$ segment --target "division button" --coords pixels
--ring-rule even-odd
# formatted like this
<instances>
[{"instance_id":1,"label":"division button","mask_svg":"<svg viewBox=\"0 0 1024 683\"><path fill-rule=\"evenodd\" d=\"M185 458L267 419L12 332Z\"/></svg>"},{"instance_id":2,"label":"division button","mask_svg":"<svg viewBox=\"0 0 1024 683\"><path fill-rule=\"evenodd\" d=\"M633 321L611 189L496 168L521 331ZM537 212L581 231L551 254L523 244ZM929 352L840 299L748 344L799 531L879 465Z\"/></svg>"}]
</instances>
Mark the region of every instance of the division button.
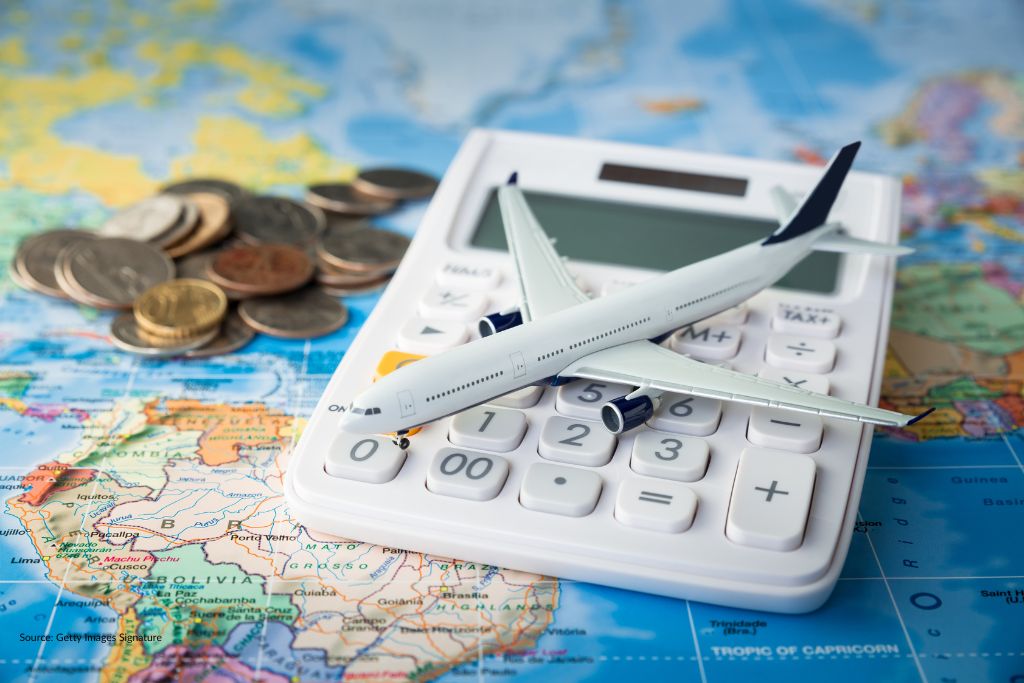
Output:
<instances>
[{"instance_id":1,"label":"division button","mask_svg":"<svg viewBox=\"0 0 1024 683\"><path fill-rule=\"evenodd\" d=\"M472 408L456 414L450 422L449 439L454 445L466 448L476 448L490 451L505 452L513 450L521 443L527 427L526 415L519 411L485 405Z\"/></svg>"},{"instance_id":2,"label":"division button","mask_svg":"<svg viewBox=\"0 0 1024 683\"><path fill-rule=\"evenodd\" d=\"M696 513L698 502L696 494L688 487L683 484L630 477L622 483L617 494L614 514L616 519L625 525L667 533L680 533L690 528Z\"/></svg>"},{"instance_id":3,"label":"division button","mask_svg":"<svg viewBox=\"0 0 1024 683\"><path fill-rule=\"evenodd\" d=\"M739 350L742 337L742 333L739 328L726 326L712 326L699 323L684 328L671 337L671 348L677 352L694 356L698 358L712 360L726 360L734 357Z\"/></svg>"},{"instance_id":4,"label":"division button","mask_svg":"<svg viewBox=\"0 0 1024 683\"><path fill-rule=\"evenodd\" d=\"M556 396L555 408L558 413L587 420L599 421L602 406L609 400L624 396L632 391L633 387L619 384L579 380L559 387Z\"/></svg>"},{"instance_id":5,"label":"division button","mask_svg":"<svg viewBox=\"0 0 1024 683\"><path fill-rule=\"evenodd\" d=\"M801 545L807 522L815 478L815 463L809 456L747 447L741 454L733 486L726 528L727 537L735 543L771 550L782 551L793 550Z\"/></svg>"},{"instance_id":6,"label":"division button","mask_svg":"<svg viewBox=\"0 0 1024 683\"><path fill-rule=\"evenodd\" d=\"M359 434L339 433L333 440L328 449L325 461L325 470L330 476L377 484L392 481L405 462L406 452L393 443L390 439Z\"/></svg>"},{"instance_id":7,"label":"division button","mask_svg":"<svg viewBox=\"0 0 1024 683\"><path fill-rule=\"evenodd\" d=\"M459 449L446 448L439 451L435 456L428 471L426 483L428 490L437 494L478 501L490 500L497 496L507 479L509 468L508 461L500 456Z\"/></svg>"},{"instance_id":8,"label":"division button","mask_svg":"<svg viewBox=\"0 0 1024 683\"><path fill-rule=\"evenodd\" d=\"M666 392L662 397L659 405L648 424L652 428L664 431L695 436L706 436L716 432L721 418L722 408L720 400Z\"/></svg>"},{"instance_id":9,"label":"division button","mask_svg":"<svg viewBox=\"0 0 1024 683\"><path fill-rule=\"evenodd\" d=\"M630 463L631 469L637 473L649 476L685 482L694 482L703 478L708 466L710 449L706 440L649 430L639 432L634 442Z\"/></svg>"},{"instance_id":10,"label":"division button","mask_svg":"<svg viewBox=\"0 0 1024 683\"><path fill-rule=\"evenodd\" d=\"M833 310L814 307L780 303L776 309L772 322L772 329L781 333L815 337L828 339L835 338L839 333L841 322L840 318Z\"/></svg>"},{"instance_id":11,"label":"division button","mask_svg":"<svg viewBox=\"0 0 1024 683\"><path fill-rule=\"evenodd\" d=\"M528 386L496 398L490 402L493 405L520 409L532 407L538 403L544 392L544 388L540 386Z\"/></svg>"},{"instance_id":12,"label":"division button","mask_svg":"<svg viewBox=\"0 0 1024 683\"><path fill-rule=\"evenodd\" d=\"M454 347L466 341L468 337L466 326L461 323L448 321L428 320L412 317L400 328L397 344L400 350L410 353L428 355L438 353Z\"/></svg>"},{"instance_id":13,"label":"division button","mask_svg":"<svg viewBox=\"0 0 1024 683\"><path fill-rule=\"evenodd\" d=\"M764 366L758 372L758 376L762 378L772 380L784 385L803 389L824 395L828 395L830 391L830 383L827 377L819 375L805 374Z\"/></svg>"},{"instance_id":14,"label":"division button","mask_svg":"<svg viewBox=\"0 0 1024 683\"><path fill-rule=\"evenodd\" d=\"M603 466L610 461L617 442L615 435L610 433L599 423L557 416L548 419L544 426L539 439L538 451L541 456L549 460L593 467Z\"/></svg>"},{"instance_id":15,"label":"division button","mask_svg":"<svg viewBox=\"0 0 1024 683\"><path fill-rule=\"evenodd\" d=\"M602 487L601 477L592 471L544 463L534 463L529 468L524 478L520 492L519 500L524 507L537 511L576 517L584 516L592 512L597 503Z\"/></svg>"},{"instance_id":16,"label":"division button","mask_svg":"<svg viewBox=\"0 0 1024 683\"><path fill-rule=\"evenodd\" d=\"M813 373L825 373L831 371L834 366L836 355L836 347L834 343L825 340L784 335L771 335L768 340L765 353L765 359L768 364L777 368Z\"/></svg>"},{"instance_id":17,"label":"division button","mask_svg":"<svg viewBox=\"0 0 1024 683\"><path fill-rule=\"evenodd\" d=\"M468 322L477 320L485 311L488 303L487 298L480 293L443 288L433 288L426 293L419 305L420 316L428 319L451 320Z\"/></svg>"},{"instance_id":18,"label":"division button","mask_svg":"<svg viewBox=\"0 0 1024 683\"><path fill-rule=\"evenodd\" d=\"M438 271L436 279L438 284L442 287L473 290L482 290L496 288L501 281L501 274L497 268L485 266L472 265L465 263L449 262L442 265Z\"/></svg>"},{"instance_id":19,"label":"division button","mask_svg":"<svg viewBox=\"0 0 1024 683\"><path fill-rule=\"evenodd\" d=\"M794 411L763 407L753 407L748 424L747 437L750 442L759 446L802 453L812 453L820 448L823 431L823 422L821 416Z\"/></svg>"}]
</instances>

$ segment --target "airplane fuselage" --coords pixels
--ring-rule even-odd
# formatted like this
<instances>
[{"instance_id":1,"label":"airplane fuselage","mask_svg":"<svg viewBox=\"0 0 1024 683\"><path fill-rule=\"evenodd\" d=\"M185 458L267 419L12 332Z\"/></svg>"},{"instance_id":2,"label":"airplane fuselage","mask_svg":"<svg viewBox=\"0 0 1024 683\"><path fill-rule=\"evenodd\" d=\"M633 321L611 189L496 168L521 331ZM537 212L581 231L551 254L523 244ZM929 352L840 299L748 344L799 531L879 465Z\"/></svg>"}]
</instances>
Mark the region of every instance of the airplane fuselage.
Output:
<instances>
[{"instance_id":1,"label":"airplane fuselage","mask_svg":"<svg viewBox=\"0 0 1024 683\"><path fill-rule=\"evenodd\" d=\"M788 242L765 246L759 241L669 272L623 290L523 324L405 366L382 378L361 393L341 418L342 429L366 434L400 432L450 415L529 385L549 382L574 361L597 351L634 341L659 338L738 304L774 283L811 252L810 246L824 226Z\"/></svg>"}]
</instances>

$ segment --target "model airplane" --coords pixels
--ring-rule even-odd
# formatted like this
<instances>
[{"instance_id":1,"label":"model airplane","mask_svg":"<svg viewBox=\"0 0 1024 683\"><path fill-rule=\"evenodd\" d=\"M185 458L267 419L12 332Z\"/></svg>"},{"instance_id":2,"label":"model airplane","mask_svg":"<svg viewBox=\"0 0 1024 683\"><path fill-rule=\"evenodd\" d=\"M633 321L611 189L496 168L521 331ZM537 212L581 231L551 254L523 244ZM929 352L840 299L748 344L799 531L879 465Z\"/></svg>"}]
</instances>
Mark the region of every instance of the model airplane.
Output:
<instances>
[{"instance_id":1,"label":"model airplane","mask_svg":"<svg viewBox=\"0 0 1024 683\"><path fill-rule=\"evenodd\" d=\"M861 144L857 141L841 149L830 162L816 186L798 206L783 192L774 197L785 217L778 229L766 238L676 270L599 299L591 299L581 291L531 211L513 176L498 192L502 218L519 285L520 309L487 316L480 321L481 339L407 365L377 381L354 400L341 417L341 429L357 433L391 433L405 449L409 430L535 383L559 384L575 379L632 385L637 389L602 406L602 421L615 434L635 428L648 421L661 394L672 392L812 413L824 416L890 426L905 426L925 417L931 410L916 417L828 396L706 364L656 344L676 330L734 306L775 283L814 250L900 255L912 250L858 239L839 234L839 224L825 222Z\"/></svg>"}]
</instances>

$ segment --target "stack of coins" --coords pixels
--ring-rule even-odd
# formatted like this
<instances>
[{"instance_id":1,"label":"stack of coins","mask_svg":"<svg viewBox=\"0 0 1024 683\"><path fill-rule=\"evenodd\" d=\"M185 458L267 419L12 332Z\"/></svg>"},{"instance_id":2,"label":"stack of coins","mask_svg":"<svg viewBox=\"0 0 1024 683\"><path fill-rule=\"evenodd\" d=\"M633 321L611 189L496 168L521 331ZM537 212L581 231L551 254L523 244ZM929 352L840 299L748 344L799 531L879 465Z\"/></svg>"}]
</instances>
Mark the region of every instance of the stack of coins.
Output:
<instances>
[{"instance_id":1,"label":"stack of coins","mask_svg":"<svg viewBox=\"0 0 1024 683\"><path fill-rule=\"evenodd\" d=\"M255 195L226 180L196 177L167 185L157 194L117 212L97 230L57 228L24 239L10 268L12 279L23 288L91 307L125 311L111 320L111 342L121 349L150 357L207 357L239 350L259 333L285 338L307 338L326 334L343 326L348 318L347 307L336 298L370 291L386 285L410 243L405 236L372 226L365 217L394 209L402 201L429 197L438 183L430 176L401 169L370 169L350 184L328 183L310 186L306 202L273 196Z\"/></svg>"}]
</instances>

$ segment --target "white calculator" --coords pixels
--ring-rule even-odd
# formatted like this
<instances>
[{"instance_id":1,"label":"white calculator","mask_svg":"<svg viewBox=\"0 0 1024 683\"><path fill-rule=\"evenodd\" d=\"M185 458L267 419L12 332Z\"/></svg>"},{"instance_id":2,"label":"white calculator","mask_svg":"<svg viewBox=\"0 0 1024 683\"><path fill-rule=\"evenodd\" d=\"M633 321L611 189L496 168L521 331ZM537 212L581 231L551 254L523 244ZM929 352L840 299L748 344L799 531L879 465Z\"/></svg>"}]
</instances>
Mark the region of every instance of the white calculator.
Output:
<instances>
[{"instance_id":1,"label":"white calculator","mask_svg":"<svg viewBox=\"0 0 1024 683\"><path fill-rule=\"evenodd\" d=\"M478 339L478 320L484 315L515 310L518 293L495 193L514 170L533 211L584 290L595 298L769 235L778 225L772 199L781 189L796 199L813 187L820 170L807 166L614 143L477 129L468 136L439 187L400 267L334 374L288 465L285 490L294 515L311 529L361 541L622 588L746 608L795 613L814 610L828 598L841 571L853 531L872 435L869 425L678 394L663 395L652 417L637 429L615 436L601 424L601 405L636 388L580 379L560 386L529 386L412 432L405 451L386 439L340 434L339 417L357 393L397 367ZM745 303L673 333L661 346L708 362L856 402L878 401L893 286L893 259L859 254L814 253L778 283ZM847 179L830 216L856 238L895 245L898 235L900 187L896 179L854 171ZM750 521L774 525L772 535L750 533Z\"/></svg>"}]
</instances>

